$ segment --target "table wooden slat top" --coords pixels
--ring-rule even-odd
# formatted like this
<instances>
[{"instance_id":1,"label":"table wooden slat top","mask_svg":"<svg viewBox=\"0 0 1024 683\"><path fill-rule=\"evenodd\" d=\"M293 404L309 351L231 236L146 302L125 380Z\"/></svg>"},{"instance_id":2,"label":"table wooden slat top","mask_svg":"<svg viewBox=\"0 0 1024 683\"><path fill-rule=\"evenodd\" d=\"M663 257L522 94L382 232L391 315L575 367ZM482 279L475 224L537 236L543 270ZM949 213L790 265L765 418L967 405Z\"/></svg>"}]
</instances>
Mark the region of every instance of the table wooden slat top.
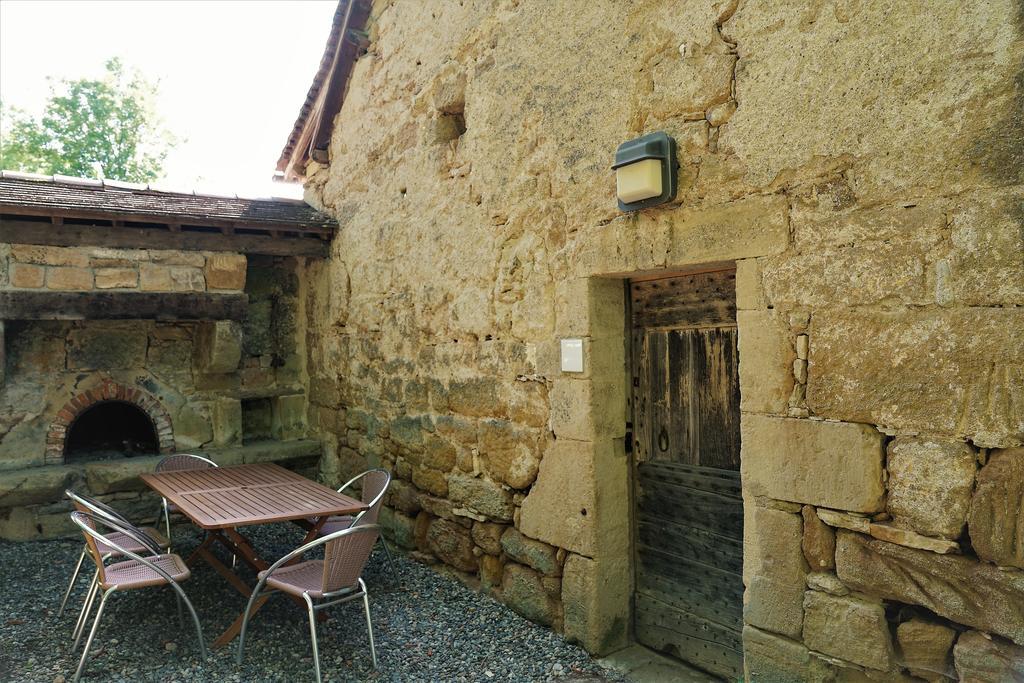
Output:
<instances>
[{"instance_id":1,"label":"table wooden slat top","mask_svg":"<svg viewBox=\"0 0 1024 683\"><path fill-rule=\"evenodd\" d=\"M366 504L272 463L263 463L223 467L140 474L143 482L174 504L200 527L208 529L229 528L315 517L355 514L366 508Z\"/></svg>"}]
</instances>

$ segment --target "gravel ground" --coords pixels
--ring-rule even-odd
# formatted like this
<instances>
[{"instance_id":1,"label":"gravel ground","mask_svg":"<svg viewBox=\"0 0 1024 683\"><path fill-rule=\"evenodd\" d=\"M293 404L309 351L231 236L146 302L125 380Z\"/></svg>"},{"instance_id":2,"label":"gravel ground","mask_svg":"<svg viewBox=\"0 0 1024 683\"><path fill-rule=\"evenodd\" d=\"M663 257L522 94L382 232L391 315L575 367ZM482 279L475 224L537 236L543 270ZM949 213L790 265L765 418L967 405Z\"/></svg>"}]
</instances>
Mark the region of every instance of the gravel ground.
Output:
<instances>
[{"instance_id":1,"label":"gravel ground","mask_svg":"<svg viewBox=\"0 0 1024 683\"><path fill-rule=\"evenodd\" d=\"M329 619L319 625L321 660L325 681L621 681L620 676L597 665L582 649L566 643L559 635L523 619L503 605L430 568L398 555L395 559L400 583L389 573L383 552L377 549L364 576L368 586L380 669L372 670L360 600L328 609ZM82 681L292 681L314 679L308 625L304 610L279 594L251 621L243 666L235 665L236 641L201 663L192 625L186 614L186 628L179 627L172 592L163 587L111 595ZM81 541L59 540L20 543L0 542L0 681L59 683L71 680L78 658L71 653L70 635L89 580L82 576L63 616L58 620L55 613L81 546ZM246 600L207 565L200 563L183 586L198 612L207 642L211 642L244 608ZM251 528L251 539L264 557L279 557L301 542L302 530L284 525ZM176 550L186 557L201 537L186 526L175 530ZM240 570L247 583L256 583L252 572Z\"/></svg>"}]
</instances>

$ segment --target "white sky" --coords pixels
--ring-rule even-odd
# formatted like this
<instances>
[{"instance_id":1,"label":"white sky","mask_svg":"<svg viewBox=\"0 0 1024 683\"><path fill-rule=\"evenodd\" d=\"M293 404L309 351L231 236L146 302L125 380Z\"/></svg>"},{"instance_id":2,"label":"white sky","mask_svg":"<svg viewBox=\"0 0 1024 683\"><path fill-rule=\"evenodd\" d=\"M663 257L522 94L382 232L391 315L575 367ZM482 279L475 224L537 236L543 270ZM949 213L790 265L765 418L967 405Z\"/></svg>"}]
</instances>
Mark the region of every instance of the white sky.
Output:
<instances>
[{"instance_id":1,"label":"white sky","mask_svg":"<svg viewBox=\"0 0 1024 683\"><path fill-rule=\"evenodd\" d=\"M183 140L166 160L166 178L159 183L171 189L232 193L248 197L301 196L301 188L270 181L276 163L318 67L337 0L178 0L116 1L0 0L0 101L39 115L49 92L46 77L63 78L101 77L105 60L118 55L127 67L136 67L151 81L159 80L158 112L168 129Z\"/></svg>"}]
</instances>

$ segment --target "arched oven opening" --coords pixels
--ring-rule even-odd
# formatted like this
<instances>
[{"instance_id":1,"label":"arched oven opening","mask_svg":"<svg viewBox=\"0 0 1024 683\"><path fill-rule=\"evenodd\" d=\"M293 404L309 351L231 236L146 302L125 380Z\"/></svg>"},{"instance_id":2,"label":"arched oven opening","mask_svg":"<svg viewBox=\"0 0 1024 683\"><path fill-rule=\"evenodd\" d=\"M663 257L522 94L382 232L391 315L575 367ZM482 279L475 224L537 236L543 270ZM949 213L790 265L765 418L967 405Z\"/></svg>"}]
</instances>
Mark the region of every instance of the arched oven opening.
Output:
<instances>
[{"instance_id":1,"label":"arched oven opening","mask_svg":"<svg viewBox=\"0 0 1024 683\"><path fill-rule=\"evenodd\" d=\"M64 450L64 462L88 460L99 460L157 454L161 452L156 428L151 418L138 406L129 402L117 400L109 400L94 404L80 413L69 427Z\"/></svg>"}]
</instances>

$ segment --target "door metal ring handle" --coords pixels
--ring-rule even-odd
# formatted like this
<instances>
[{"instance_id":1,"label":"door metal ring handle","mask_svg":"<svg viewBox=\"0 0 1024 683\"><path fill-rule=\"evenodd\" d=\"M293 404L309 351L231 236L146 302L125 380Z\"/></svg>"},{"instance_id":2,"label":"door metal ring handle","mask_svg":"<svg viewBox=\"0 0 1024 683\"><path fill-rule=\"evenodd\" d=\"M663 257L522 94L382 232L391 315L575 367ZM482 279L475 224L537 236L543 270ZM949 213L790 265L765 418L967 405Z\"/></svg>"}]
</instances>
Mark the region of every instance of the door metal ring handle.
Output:
<instances>
[{"instance_id":1,"label":"door metal ring handle","mask_svg":"<svg viewBox=\"0 0 1024 683\"><path fill-rule=\"evenodd\" d=\"M666 452L669 447L669 439L667 431L664 426L660 430L658 437L658 445L661 452Z\"/></svg>"}]
</instances>

